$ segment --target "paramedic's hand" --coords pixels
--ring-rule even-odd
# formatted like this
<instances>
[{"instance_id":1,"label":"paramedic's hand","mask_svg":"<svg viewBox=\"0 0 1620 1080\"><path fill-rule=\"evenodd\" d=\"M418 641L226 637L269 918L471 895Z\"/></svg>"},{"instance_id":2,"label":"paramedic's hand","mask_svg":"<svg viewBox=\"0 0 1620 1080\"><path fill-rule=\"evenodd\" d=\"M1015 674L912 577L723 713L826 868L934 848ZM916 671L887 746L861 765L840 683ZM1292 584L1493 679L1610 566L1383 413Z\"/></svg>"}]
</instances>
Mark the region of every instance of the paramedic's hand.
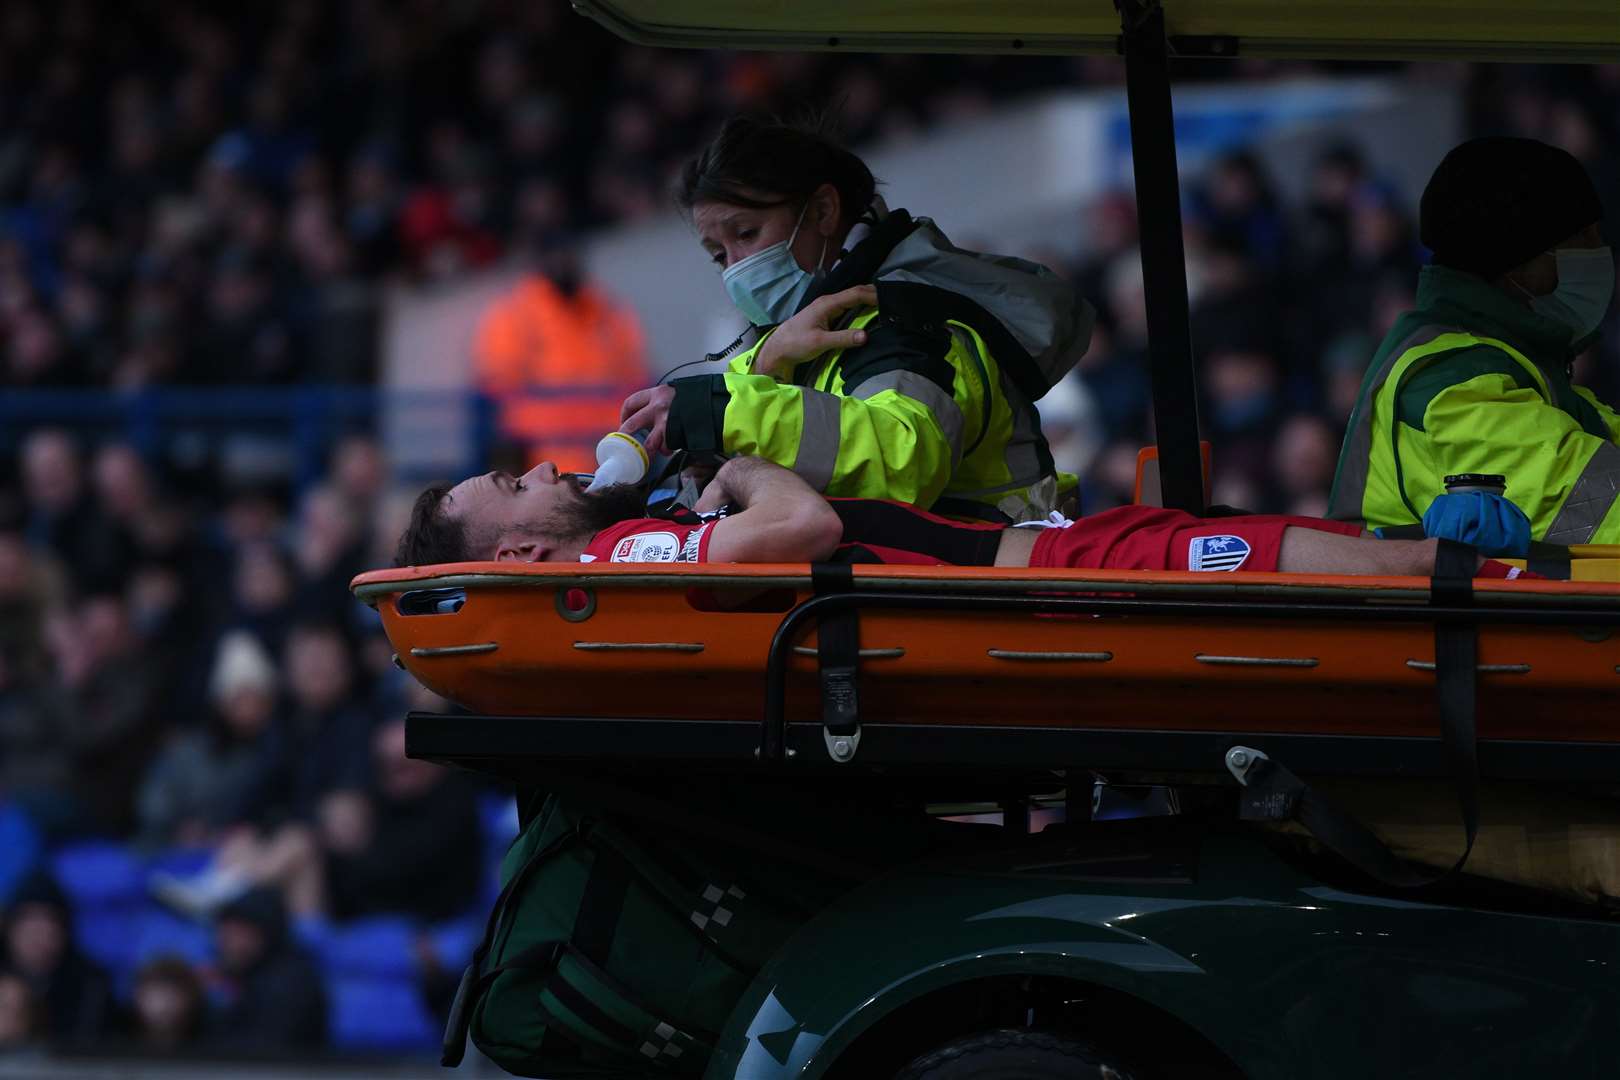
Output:
<instances>
[{"instance_id":1,"label":"paramedic's hand","mask_svg":"<svg viewBox=\"0 0 1620 1080\"><path fill-rule=\"evenodd\" d=\"M834 330L834 326L845 313L853 309L872 308L878 303L875 286L863 285L818 298L774 330L756 352L752 368L754 374L768 375L780 380L791 373L792 365L812 359L830 350L858 347L866 342L866 330Z\"/></svg>"},{"instance_id":2,"label":"paramedic's hand","mask_svg":"<svg viewBox=\"0 0 1620 1080\"><path fill-rule=\"evenodd\" d=\"M1531 527L1528 517L1515 504L1500 496L1485 492L1443 493L1432 502L1423 517L1424 534L1431 538L1445 538L1473 545L1487 556L1526 556L1531 542Z\"/></svg>"},{"instance_id":3,"label":"paramedic's hand","mask_svg":"<svg viewBox=\"0 0 1620 1080\"><path fill-rule=\"evenodd\" d=\"M649 455L655 456L666 452L665 439L669 412L675 397L675 389L667 384L638 391L630 395L621 405L621 425L619 431L632 434L647 428L650 432L644 446Z\"/></svg>"}]
</instances>

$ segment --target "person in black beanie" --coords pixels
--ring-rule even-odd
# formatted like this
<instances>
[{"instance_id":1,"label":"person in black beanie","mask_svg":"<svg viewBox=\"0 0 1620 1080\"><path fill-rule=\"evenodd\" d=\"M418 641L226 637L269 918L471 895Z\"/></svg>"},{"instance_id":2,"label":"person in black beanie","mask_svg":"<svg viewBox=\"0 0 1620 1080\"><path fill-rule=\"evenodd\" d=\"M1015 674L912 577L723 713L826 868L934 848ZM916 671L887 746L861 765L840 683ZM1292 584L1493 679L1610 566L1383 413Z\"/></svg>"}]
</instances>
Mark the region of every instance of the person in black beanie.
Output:
<instances>
[{"instance_id":1,"label":"person in black beanie","mask_svg":"<svg viewBox=\"0 0 1620 1080\"><path fill-rule=\"evenodd\" d=\"M254 888L224 907L217 917L215 934L220 973L226 982L226 1003L214 1017L213 1040L220 1052L241 1055L283 1055L321 1046L326 1042L328 1002L317 965L292 938L285 906L278 890L267 887Z\"/></svg>"},{"instance_id":2,"label":"person in black beanie","mask_svg":"<svg viewBox=\"0 0 1620 1080\"><path fill-rule=\"evenodd\" d=\"M1434 256L1419 278L1417 309L1398 318L1369 366L1341 453L1328 516L1382 529L1422 524L1427 534L1475 543L1491 554L1523 554L1531 539L1559 544L1620 543L1620 416L1571 379L1574 358L1594 342L1615 293L1615 260L1599 233L1604 207L1580 162L1563 150L1525 138L1489 137L1467 141L1444 156L1420 202L1420 238ZM1449 494L1447 478L1480 473L1503 478L1502 499L1485 493ZM1456 486L1492 487L1494 482L1458 481Z\"/></svg>"},{"instance_id":3,"label":"person in black beanie","mask_svg":"<svg viewBox=\"0 0 1620 1080\"><path fill-rule=\"evenodd\" d=\"M73 914L68 898L56 881L43 871L36 871L18 886L7 909L3 929L4 957L10 969L27 983L43 1009L43 1033L54 1046L80 1047L94 1043L106 1033L112 1018L113 1002L110 981L105 972L81 954L74 942Z\"/></svg>"}]
</instances>

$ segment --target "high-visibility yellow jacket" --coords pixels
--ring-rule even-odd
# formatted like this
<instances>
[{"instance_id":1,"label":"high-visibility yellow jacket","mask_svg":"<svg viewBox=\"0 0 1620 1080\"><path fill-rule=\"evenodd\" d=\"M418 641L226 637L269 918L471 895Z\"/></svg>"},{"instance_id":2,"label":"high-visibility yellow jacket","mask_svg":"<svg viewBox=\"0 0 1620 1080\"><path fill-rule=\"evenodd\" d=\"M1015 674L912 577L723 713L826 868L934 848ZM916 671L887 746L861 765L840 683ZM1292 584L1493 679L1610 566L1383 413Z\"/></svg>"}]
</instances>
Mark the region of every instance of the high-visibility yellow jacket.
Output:
<instances>
[{"instance_id":1,"label":"high-visibility yellow jacket","mask_svg":"<svg viewBox=\"0 0 1620 1080\"><path fill-rule=\"evenodd\" d=\"M859 312L847 325L868 330L862 347L832 351L799 366L784 380L751 372L759 343L733 360L726 374L676 379L668 445L693 451L759 455L794 470L828 495L889 498L952 515L1027 520L1043 517L1075 494L1075 477L1057 473L1033 403L1082 356L1089 341L1092 310L1047 270L1018 260L982 256L954 249L930 223L897 210L880 222L805 302L855 284L877 282L879 308Z\"/></svg>"},{"instance_id":2,"label":"high-visibility yellow jacket","mask_svg":"<svg viewBox=\"0 0 1620 1080\"><path fill-rule=\"evenodd\" d=\"M1341 450L1328 516L1376 527L1417 524L1432 500L1445 492L1444 477L1464 473L1502 474L1506 479L1505 495L1529 516L1533 538L1559 544L1620 543L1620 416L1569 378L1574 347L1569 329L1520 305L1478 277L1432 265L1420 273L1417 309L1399 318L1370 365Z\"/></svg>"}]
</instances>

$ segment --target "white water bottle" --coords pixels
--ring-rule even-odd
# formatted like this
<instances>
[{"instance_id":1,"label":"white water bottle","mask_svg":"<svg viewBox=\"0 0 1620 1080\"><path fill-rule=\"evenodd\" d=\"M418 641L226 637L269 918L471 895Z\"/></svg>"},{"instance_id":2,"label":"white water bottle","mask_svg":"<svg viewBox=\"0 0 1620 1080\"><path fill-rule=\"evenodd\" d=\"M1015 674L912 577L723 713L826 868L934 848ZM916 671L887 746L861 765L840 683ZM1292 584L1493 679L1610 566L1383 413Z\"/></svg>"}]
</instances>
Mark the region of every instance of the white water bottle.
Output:
<instances>
[{"instance_id":1,"label":"white water bottle","mask_svg":"<svg viewBox=\"0 0 1620 1080\"><path fill-rule=\"evenodd\" d=\"M642 440L635 435L614 431L603 437L596 447L597 468L591 481L585 490L589 492L612 485L638 483L645 477L649 466L649 457Z\"/></svg>"}]
</instances>

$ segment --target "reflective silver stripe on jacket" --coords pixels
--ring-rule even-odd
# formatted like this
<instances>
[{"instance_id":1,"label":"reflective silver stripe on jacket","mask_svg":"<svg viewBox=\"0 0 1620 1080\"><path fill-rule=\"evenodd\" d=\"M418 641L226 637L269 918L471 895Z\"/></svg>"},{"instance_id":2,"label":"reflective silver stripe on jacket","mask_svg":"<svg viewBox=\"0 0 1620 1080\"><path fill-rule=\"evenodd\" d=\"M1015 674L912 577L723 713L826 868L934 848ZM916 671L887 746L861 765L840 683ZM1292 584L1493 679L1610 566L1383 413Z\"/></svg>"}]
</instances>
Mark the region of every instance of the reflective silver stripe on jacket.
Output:
<instances>
[{"instance_id":1,"label":"reflective silver stripe on jacket","mask_svg":"<svg viewBox=\"0 0 1620 1080\"><path fill-rule=\"evenodd\" d=\"M1362 521L1365 494L1370 472L1375 406L1376 398L1390 374L1410 350L1426 344L1447 333L1467 333L1457 328L1427 325L1417 329L1388 354L1371 384L1358 402L1354 427L1348 432L1327 516L1331 519L1345 521Z\"/></svg>"},{"instance_id":2,"label":"reflective silver stripe on jacket","mask_svg":"<svg viewBox=\"0 0 1620 1080\"><path fill-rule=\"evenodd\" d=\"M1552 544L1569 545L1588 543L1620 495L1620 446L1607 442L1600 445L1588 461L1548 529L1544 540Z\"/></svg>"},{"instance_id":3,"label":"reflective silver stripe on jacket","mask_svg":"<svg viewBox=\"0 0 1620 1080\"><path fill-rule=\"evenodd\" d=\"M833 476L839 452L841 437L839 396L803 387L801 391L802 411L802 431L792 470L818 491L825 491Z\"/></svg>"},{"instance_id":4,"label":"reflective silver stripe on jacket","mask_svg":"<svg viewBox=\"0 0 1620 1080\"><path fill-rule=\"evenodd\" d=\"M959 462L962 450L963 419L961 410L952 396L932 380L925 376L912 371L896 370L879 375L860 383L851 397L861 401L891 389L926 406L936 418L951 448L953 469Z\"/></svg>"}]
</instances>

